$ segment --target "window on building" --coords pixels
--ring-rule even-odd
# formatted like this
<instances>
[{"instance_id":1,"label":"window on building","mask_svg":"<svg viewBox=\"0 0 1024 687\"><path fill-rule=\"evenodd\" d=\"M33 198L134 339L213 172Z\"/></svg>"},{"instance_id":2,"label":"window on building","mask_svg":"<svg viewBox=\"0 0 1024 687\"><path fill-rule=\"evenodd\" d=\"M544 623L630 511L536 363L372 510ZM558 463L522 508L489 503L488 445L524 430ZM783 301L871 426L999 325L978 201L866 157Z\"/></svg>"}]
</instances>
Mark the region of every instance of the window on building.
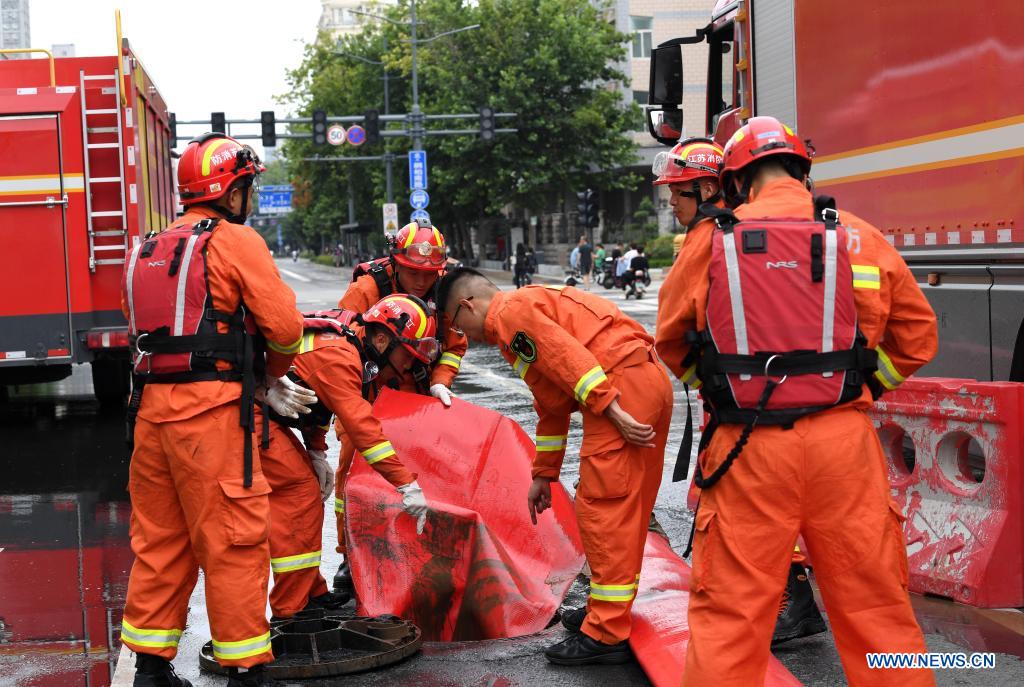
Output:
<instances>
[{"instance_id":1,"label":"window on building","mask_svg":"<svg viewBox=\"0 0 1024 687\"><path fill-rule=\"evenodd\" d=\"M633 131L647 131L646 116L644 108L648 105L649 95L649 91L640 91L632 90L633 101L641 108L640 113L633 125Z\"/></svg>"},{"instance_id":2,"label":"window on building","mask_svg":"<svg viewBox=\"0 0 1024 687\"><path fill-rule=\"evenodd\" d=\"M630 16L630 30L633 34L632 53L633 58L650 58L652 50L652 18L648 17Z\"/></svg>"}]
</instances>

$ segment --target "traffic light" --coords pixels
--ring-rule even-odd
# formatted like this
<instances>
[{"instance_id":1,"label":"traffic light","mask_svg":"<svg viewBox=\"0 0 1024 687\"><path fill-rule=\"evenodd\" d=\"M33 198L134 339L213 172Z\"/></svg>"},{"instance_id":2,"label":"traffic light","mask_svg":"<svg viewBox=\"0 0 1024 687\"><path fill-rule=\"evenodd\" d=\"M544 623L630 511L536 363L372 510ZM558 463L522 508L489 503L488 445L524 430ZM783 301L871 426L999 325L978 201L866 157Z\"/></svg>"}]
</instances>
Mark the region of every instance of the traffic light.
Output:
<instances>
[{"instance_id":1,"label":"traffic light","mask_svg":"<svg viewBox=\"0 0 1024 687\"><path fill-rule=\"evenodd\" d=\"M598 196L596 192L590 189L577 193L578 203L579 221L585 228L596 228L599 224L599 215Z\"/></svg>"},{"instance_id":2,"label":"traffic light","mask_svg":"<svg viewBox=\"0 0 1024 687\"><path fill-rule=\"evenodd\" d=\"M327 126L327 120L326 113L322 110L314 110L312 113L312 137L314 145L325 145L327 142L326 136Z\"/></svg>"},{"instance_id":3,"label":"traffic light","mask_svg":"<svg viewBox=\"0 0 1024 687\"><path fill-rule=\"evenodd\" d=\"M211 115L211 131L226 134L226 127L225 114L222 112L213 112Z\"/></svg>"},{"instance_id":4,"label":"traffic light","mask_svg":"<svg viewBox=\"0 0 1024 687\"><path fill-rule=\"evenodd\" d=\"M176 147L177 143L176 114L174 113L169 113L169 120L170 142L172 148Z\"/></svg>"},{"instance_id":5,"label":"traffic light","mask_svg":"<svg viewBox=\"0 0 1024 687\"><path fill-rule=\"evenodd\" d=\"M495 133L495 117L494 108L487 106L479 107L480 136L482 140L487 141L493 140Z\"/></svg>"},{"instance_id":6,"label":"traffic light","mask_svg":"<svg viewBox=\"0 0 1024 687\"><path fill-rule=\"evenodd\" d=\"M272 111L262 111L260 116L262 145L267 148L271 148L276 147L276 126L275 113Z\"/></svg>"},{"instance_id":7,"label":"traffic light","mask_svg":"<svg viewBox=\"0 0 1024 687\"><path fill-rule=\"evenodd\" d=\"M380 128L379 111L375 109L365 110L364 117L365 143L371 145L380 142Z\"/></svg>"}]
</instances>

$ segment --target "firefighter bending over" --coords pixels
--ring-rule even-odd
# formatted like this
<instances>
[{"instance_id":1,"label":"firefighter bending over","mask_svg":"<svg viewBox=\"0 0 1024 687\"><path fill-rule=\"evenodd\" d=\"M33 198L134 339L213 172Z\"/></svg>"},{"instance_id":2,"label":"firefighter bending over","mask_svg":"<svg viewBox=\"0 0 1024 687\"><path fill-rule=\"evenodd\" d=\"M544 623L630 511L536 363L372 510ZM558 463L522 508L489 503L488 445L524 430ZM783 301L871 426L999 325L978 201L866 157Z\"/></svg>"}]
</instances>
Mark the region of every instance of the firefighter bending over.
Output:
<instances>
[{"instance_id":1,"label":"firefighter bending over","mask_svg":"<svg viewBox=\"0 0 1024 687\"><path fill-rule=\"evenodd\" d=\"M713 218L692 229L675 268L684 278L659 310L657 348L673 371L689 384L699 385L710 406L713 437L698 461L696 482L702 489L695 525L685 685L752 685L764 682L772 636L798 533L804 536L849 685L934 685L932 673L921 670L869 670L866 652L926 652L907 592L906 553L899 508L890 500L885 457L867 412L875 395L895 387L933 357L937 347L935 316L906 265L877 229L851 214L837 212L830 198L812 198L804 183L812 165L803 141L774 117L754 117L725 146L720 182L733 213L706 205L701 211Z\"/></svg>"},{"instance_id":2,"label":"firefighter bending over","mask_svg":"<svg viewBox=\"0 0 1024 687\"><path fill-rule=\"evenodd\" d=\"M170 668L186 621L189 600L200 566L205 572L206 599L214 656L228 670L230 687L255 687L274 684L262 667L273 659L266 609L269 565L269 488L254 439L254 401L265 374L271 387L260 391L281 414L295 414L316 397L276 378L286 373L301 341L302 323L293 292L281 279L263 239L243 223L251 209L255 181L264 168L251 150L223 134L211 133L188 142L177 169L179 192L187 212L167 229L136 246L125 266L121 295L134 344L134 388L128 416L135 428L129 480L132 508L132 548L136 557L130 576L120 638L137 655L135 687L191 687Z\"/></svg>"},{"instance_id":3,"label":"firefighter bending over","mask_svg":"<svg viewBox=\"0 0 1024 687\"><path fill-rule=\"evenodd\" d=\"M630 611L637 589L647 528L662 476L664 451L672 409L672 387L653 350L653 340L642 327L605 299L570 287L529 286L505 294L476 270L461 267L442 279L438 301L450 318L450 326L465 332L470 339L499 347L503 356L531 389L538 418L532 483L527 504L533 519L551 505L550 483L558 479L566 447L570 416L576 408L582 411L584 428L579 485L574 503L585 552L593 573L588 607L569 613L563 621L573 632L569 638L546 649L545 656L557 664L621 663L629 660Z\"/></svg>"},{"instance_id":4,"label":"firefighter bending over","mask_svg":"<svg viewBox=\"0 0 1024 687\"><path fill-rule=\"evenodd\" d=\"M425 301L432 313L435 308L435 297L438 281L448 267L445 238L436 227L413 222L404 226L390 242L390 256L356 266L353 281L339 303L339 308L354 312L364 312L382 298L394 293L408 293ZM385 371L395 378L388 383L405 391L435 396L448 407L451 403L451 386L458 372L467 348L466 338L450 329L439 326L438 340L442 345L439 357L429 362L414 360L411 369L392 374L393 370ZM341 450L335 485L335 508L339 553L345 554L344 509L345 483L355 448L345 435L341 426L336 424ZM346 557L334 577L334 591L340 594L350 594L352 590L351 571Z\"/></svg>"},{"instance_id":5,"label":"firefighter bending over","mask_svg":"<svg viewBox=\"0 0 1024 687\"><path fill-rule=\"evenodd\" d=\"M290 375L294 380L316 392L318 401L309 415L288 419L271 412L269 447L265 452L282 465L293 465L295 472L306 476L303 488L277 498L277 486L271 498L271 564L276 581L270 598L273 615L288 618L304 608L336 608L349 600L350 596L342 592L330 595L319 572L323 519L321 497L326 498L333 489L333 474L327 467L325 434L333 416L366 461L403 495L403 506L422 532L427 507L422 492L411 473L402 464L373 414L371 404L377 394L379 374L386 369L403 374L415 363L429 364L437 357L436 322L424 303L415 297L397 294L384 298L361 314L339 309L306 314L301 345ZM305 448L288 428L300 428Z\"/></svg>"}]
</instances>

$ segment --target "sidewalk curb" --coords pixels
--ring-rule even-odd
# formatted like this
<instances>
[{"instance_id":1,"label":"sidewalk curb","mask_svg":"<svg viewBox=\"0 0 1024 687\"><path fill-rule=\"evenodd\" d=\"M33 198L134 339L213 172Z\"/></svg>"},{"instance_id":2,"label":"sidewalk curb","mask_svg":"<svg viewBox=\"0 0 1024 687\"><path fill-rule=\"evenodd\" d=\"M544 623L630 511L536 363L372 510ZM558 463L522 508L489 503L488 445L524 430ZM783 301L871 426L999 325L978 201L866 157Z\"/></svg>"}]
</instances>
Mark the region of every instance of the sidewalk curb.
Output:
<instances>
[{"instance_id":1,"label":"sidewalk curb","mask_svg":"<svg viewBox=\"0 0 1024 687\"><path fill-rule=\"evenodd\" d=\"M116 668L111 680L110 687L131 687L134 681L135 669L131 659L132 653L126 646L122 645L116 664Z\"/></svg>"}]
</instances>

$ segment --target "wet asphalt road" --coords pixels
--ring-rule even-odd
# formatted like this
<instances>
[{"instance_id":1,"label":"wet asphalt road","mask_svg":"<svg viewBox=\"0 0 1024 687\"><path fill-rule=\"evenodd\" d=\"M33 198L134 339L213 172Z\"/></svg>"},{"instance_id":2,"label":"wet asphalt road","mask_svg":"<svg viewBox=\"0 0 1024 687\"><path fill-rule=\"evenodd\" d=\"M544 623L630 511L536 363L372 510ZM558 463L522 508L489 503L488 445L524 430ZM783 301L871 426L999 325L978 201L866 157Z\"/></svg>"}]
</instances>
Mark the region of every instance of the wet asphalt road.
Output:
<instances>
[{"instance_id":1,"label":"wet asphalt road","mask_svg":"<svg viewBox=\"0 0 1024 687\"><path fill-rule=\"evenodd\" d=\"M120 411L105 411L91 400L87 369L62 383L17 391L0 409L0 601L0 687L103 686L109 684L119 650L117 636L131 556L128 544L127 462ZM508 685L649 685L637 665L578 668L554 667L543 658L542 649L565 635L558 625L532 637L444 645L427 644L419 655L391 669L344 678L345 685L501 686ZM935 674L939 685L1003 685L1024 683L1024 613L977 610L936 599L913 597L931 651L997 651L996 671L945 671ZM454 391L465 399L513 417L531 435L535 420L528 391L494 350L476 347L466 357ZM794 641L777 649L776 656L806 685L845 685L830 634ZM669 481L686 414L677 411L672 427L664 477L655 512L678 552L684 550L691 520L682 485ZM278 262L304 310L333 306L348 280L347 272L289 260ZM209 637L201 579L190 604L189 625L175 663L179 674L199 685L221 685L225 680L200 673L195 655ZM647 300L623 301L621 292L599 290L652 332L656 313L656 281ZM322 572L329 578L340 560L334 549L333 512L327 512ZM562 478L569 491L578 475L578 461L567 458ZM570 432L570 455L580 446L581 428L577 415ZM569 608L583 603L583 590L577 585L565 603ZM677 410L684 403L681 386L677 391ZM313 681L300 684L327 685L333 681Z\"/></svg>"}]
</instances>

